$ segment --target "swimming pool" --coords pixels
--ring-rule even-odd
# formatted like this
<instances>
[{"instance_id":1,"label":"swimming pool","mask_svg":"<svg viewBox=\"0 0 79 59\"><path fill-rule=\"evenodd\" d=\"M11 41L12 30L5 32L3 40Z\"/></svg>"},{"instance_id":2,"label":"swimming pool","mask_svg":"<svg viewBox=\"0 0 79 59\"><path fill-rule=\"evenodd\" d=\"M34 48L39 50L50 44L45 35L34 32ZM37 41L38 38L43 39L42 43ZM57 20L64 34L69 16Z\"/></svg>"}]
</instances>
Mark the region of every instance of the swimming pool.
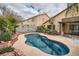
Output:
<instances>
[{"instance_id":1,"label":"swimming pool","mask_svg":"<svg viewBox=\"0 0 79 59\"><path fill-rule=\"evenodd\" d=\"M37 48L44 52L52 55L56 55L61 56L59 55L64 55L68 54L70 50L69 49L66 45L60 42L53 40L51 40L44 36L37 34L29 34L24 36L28 39L24 42L29 45Z\"/></svg>"}]
</instances>

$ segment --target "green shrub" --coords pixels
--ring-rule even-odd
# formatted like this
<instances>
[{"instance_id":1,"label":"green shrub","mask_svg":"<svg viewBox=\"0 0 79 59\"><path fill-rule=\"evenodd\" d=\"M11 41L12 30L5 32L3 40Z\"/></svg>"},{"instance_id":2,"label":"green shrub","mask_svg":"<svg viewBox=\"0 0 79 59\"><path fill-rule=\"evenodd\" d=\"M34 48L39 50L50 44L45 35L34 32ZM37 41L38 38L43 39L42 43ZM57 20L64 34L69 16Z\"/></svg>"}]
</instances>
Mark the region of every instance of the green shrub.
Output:
<instances>
[{"instance_id":1,"label":"green shrub","mask_svg":"<svg viewBox=\"0 0 79 59\"><path fill-rule=\"evenodd\" d=\"M51 33L49 34L54 35L59 35L59 33L55 30L53 30L49 32Z\"/></svg>"},{"instance_id":2,"label":"green shrub","mask_svg":"<svg viewBox=\"0 0 79 59\"><path fill-rule=\"evenodd\" d=\"M11 40L12 36L11 34L12 34L16 33L16 29L17 25L15 24L17 24L16 19L12 16L0 16L0 41L7 41Z\"/></svg>"},{"instance_id":3,"label":"green shrub","mask_svg":"<svg viewBox=\"0 0 79 59\"><path fill-rule=\"evenodd\" d=\"M38 27L37 28L37 32L40 32L49 34L54 35L58 35L59 33L55 30L51 30L53 29L45 28L44 26L40 26Z\"/></svg>"},{"instance_id":4,"label":"green shrub","mask_svg":"<svg viewBox=\"0 0 79 59\"><path fill-rule=\"evenodd\" d=\"M6 47L8 48L4 48L0 50L0 54L2 54L8 52L12 52L14 49L10 47Z\"/></svg>"},{"instance_id":5,"label":"green shrub","mask_svg":"<svg viewBox=\"0 0 79 59\"><path fill-rule=\"evenodd\" d=\"M36 31L39 32L45 32L45 28L42 26L38 26Z\"/></svg>"},{"instance_id":6,"label":"green shrub","mask_svg":"<svg viewBox=\"0 0 79 59\"><path fill-rule=\"evenodd\" d=\"M0 34L0 41L10 41L11 39L11 34L7 32L3 32L1 33Z\"/></svg>"}]
</instances>

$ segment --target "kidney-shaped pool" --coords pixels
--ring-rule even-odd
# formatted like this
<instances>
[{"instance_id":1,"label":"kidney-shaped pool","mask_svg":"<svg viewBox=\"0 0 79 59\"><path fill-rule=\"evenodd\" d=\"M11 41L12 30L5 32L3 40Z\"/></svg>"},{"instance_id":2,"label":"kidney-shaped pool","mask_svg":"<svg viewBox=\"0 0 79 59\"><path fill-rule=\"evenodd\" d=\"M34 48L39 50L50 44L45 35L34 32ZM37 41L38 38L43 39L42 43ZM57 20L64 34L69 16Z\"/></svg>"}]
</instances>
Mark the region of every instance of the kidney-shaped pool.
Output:
<instances>
[{"instance_id":1,"label":"kidney-shaped pool","mask_svg":"<svg viewBox=\"0 0 79 59\"><path fill-rule=\"evenodd\" d=\"M65 55L69 53L69 48L64 44L60 42L53 40L51 40L44 36L37 34L29 34L24 36L28 39L24 42L29 45L37 48L44 52L52 55L56 55L60 56L61 55Z\"/></svg>"}]
</instances>

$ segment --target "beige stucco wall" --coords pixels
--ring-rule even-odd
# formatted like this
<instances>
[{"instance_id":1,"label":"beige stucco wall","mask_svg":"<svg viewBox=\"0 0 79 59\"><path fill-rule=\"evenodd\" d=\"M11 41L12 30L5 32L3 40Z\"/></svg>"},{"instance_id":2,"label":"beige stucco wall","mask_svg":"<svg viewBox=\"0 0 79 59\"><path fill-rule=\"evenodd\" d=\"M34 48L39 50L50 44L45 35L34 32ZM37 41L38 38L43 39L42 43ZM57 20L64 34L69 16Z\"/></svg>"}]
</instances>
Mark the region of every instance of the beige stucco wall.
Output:
<instances>
[{"instance_id":1,"label":"beige stucco wall","mask_svg":"<svg viewBox=\"0 0 79 59\"><path fill-rule=\"evenodd\" d=\"M59 32L59 22L61 22L64 17L65 19L65 15L66 11L63 12L56 16L51 18L51 19L48 20L52 20L52 21L55 26L55 30ZM50 21L46 22L46 23L42 25L46 25L44 26L47 27L47 25L51 24L48 22Z\"/></svg>"},{"instance_id":2,"label":"beige stucco wall","mask_svg":"<svg viewBox=\"0 0 79 59\"><path fill-rule=\"evenodd\" d=\"M64 33L69 33L69 23L66 23L64 26Z\"/></svg>"},{"instance_id":3,"label":"beige stucco wall","mask_svg":"<svg viewBox=\"0 0 79 59\"><path fill-rule=\"evenodd\" d=\"M46 26L51 24L48 22L42 25L43 26L46 28L48 27Z\"/></svg>"},{"instance_id":4,"label":"beige stucco wall","mask_svg":"<svg viewBox=\"0 0 79 59\"><path fill-rule=\"evenodd\" d=\"M73 15L72 16L69 12L66 16L66 13L67 9L64 10L57 15L53 17L52 17L48 20L52 20L52 21L55 26L55 30L59 32L60 30L60 26L59 22L62 22L62 19L66 18L73 17ZM44 24L46 28L47 26L47 25L51 24L49 22L49 21L43 24L43 26ZM76 15L74 15L74 17L77 16L79 16L79 13L76 13L75 11ZM74 11L73 13L74 14ZM71 20L72 20L72 19L71 18Z\"/></svg>"},{"instance_id":5,"label":"beige stucco wall","mask_svg":"<svg viewBox=\"0 0 79 59\"><path fill-rule=\"evenodd\" d=\"M39 16L26 20L28 21L21 22L24 24L28 24L28 25L32 24L36 24L34 25L39 26L43 23L49 19L50 18L46 15L39 15Z\"/></svg>"},{"instance_id":6,"label":"beige stucco wall","mask_svg":"<svg viewBox=\"0 0 79 59\"><path fill-rule=\"evenodd\" d=\"M49 18L46 14L42 14L28 19L27 20L17 24L19 24L19 27L17 29L18 32L23 32L36 31L37 26L41 26L42 24L42 23L46 22ZM28 25L28 26L27 27L27 25Z\"/></svg>"},{"instance_id":7,"label":"beige stucco wall","mask_svg":"<svg viewBox=\"0 0 79 59\"><path fill-rule=\"evenodd\" d=\"M55 30L59 32L59 22L61 22L64 17L65 19L65 12L66 14L65 10L64 12L54 18L53 24L55 25Z\"/></svg>"}]
</instances>

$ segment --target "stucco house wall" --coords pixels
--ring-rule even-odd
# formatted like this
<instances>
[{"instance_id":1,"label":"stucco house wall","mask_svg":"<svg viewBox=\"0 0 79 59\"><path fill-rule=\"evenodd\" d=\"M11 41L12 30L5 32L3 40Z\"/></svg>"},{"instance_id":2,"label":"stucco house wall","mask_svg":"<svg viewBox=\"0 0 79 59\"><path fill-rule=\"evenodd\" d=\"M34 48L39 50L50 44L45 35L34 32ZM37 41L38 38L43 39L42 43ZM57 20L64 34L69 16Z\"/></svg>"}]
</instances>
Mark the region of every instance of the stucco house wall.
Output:
<instances>
[{"instance_id":1,"label":"stucco house wall","mask_svg":"<svg viewBox=\"0 0 79 59\"><path fill-rule=\"evenodd\" d=\"M50 23L49 21L50 21L51 19L54 26L55 24L55 29L58 33L59 31L59 26L60 28L59 22L61 22L64 17L65 19L65 15L66 11L62 11L62 12L54 16L49 19L50 20L46 22L43 24L41 25L44 25L46 27L51 24ZM52 28L52 30L53 30L53 29Z\"/></svg>"},{"instance_id":2,"label":"stucco house wall","mask_svg":"<svg viewBox=\"0 0 79 59\"><path fill-rule=\"evenodd\" d=\"M79 16L79 13L78 13L74 10L75 11L71 10L72 14L71 13L67 13L68 9L68 8L72 7L70 8L73 8L73 5L69 7L65 9L56 15L50 18L49 20L42 24L43 25L46 27L49 25L51 25L49 22L51 19L54 26L55 24L55 30L58 32L60 32L60 23L58 22L63 22L61 21L65 18L69 18L72 17ZM66 27L68 25L67 23ZM71 21L73 21L72 19ZM74 14L75 14L75 15L74 16ZM53 30L53 29L52 28L52 30Z\"/></svg>"},{"instance_id":3,"label":"stucco house wall","mask_svg":"<svg viewBox=\"0 0 79 59\"><path fill-rule=\"evenodd\" d=\"M19 27L16 28L16 31L19 32L31 32L36 31L37 27L37 26L41 26L42 24L42 23L46 22L49 18L50 17L46 14L39 14L41 15L37 15L35 16L25 20L25 21L18 23Z\"/></svg>"}]
</instances>

